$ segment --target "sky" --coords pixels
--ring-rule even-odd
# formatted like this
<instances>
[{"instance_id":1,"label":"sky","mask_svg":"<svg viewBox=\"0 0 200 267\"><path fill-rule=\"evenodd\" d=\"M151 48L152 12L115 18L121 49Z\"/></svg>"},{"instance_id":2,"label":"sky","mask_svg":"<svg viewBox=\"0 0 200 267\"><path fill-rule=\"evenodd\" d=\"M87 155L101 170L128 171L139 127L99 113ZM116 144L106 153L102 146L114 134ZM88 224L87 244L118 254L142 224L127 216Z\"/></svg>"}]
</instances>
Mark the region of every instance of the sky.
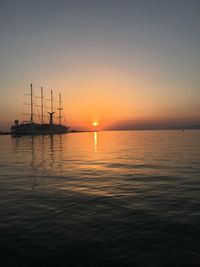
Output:
<instances>
[{"instance_id":1,"label":"sky","mask_svg":"<svg viewBox=\"0 0 200 267\"><path fill-rule=\"evenodd\" d=\"M24 95L30 92L30 83L33 83L34 95L40 96L40 86L43 86L46 99L50 97L50 90L54 90L54 98L58 100L58 93L62 94L65 122L74 129L91 129L92 122L97 121L100 129L166 128L175 125L200 124L200 0L192 0L90 0L1 0L0 6L0 130L9 129L15 118L21 121L29 119L22 113L28 113L29 105L22 105L30 100Z\"/></svg>"}]
</instances>

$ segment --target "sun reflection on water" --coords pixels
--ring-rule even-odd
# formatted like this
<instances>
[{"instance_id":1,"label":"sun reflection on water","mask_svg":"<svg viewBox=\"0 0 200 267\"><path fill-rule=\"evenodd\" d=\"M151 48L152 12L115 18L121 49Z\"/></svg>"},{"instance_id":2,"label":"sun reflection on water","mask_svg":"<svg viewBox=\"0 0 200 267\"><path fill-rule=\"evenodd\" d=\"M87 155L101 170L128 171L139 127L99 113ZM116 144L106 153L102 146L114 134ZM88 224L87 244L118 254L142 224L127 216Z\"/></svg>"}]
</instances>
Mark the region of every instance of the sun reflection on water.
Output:
<instances>
[{"instance_id":1,"label":"sun reflection on water","mask_svg":"<svg viewBox=\"0 0 200 267\"><path fill-rule=\"evenodd\" d=\"M98 135L96 131L94 133L94 151L95 153L99 151L97 149L98 141Z\"/></svg>"}]
</instances>

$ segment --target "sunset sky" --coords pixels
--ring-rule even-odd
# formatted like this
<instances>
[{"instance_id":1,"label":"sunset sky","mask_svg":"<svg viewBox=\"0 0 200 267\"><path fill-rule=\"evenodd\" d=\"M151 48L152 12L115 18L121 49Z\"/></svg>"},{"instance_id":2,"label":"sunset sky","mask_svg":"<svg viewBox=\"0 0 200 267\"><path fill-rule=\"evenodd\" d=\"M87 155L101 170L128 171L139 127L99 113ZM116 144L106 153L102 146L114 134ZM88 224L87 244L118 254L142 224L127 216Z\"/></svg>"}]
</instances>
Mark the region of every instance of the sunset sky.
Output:
<instances>
[{"instance_id":1,"label":"sunset sky","mask_svg":"<svg viewBox=\"0 0 200 267\"><path fill-rule=\"evenodd\" d=\"M54 98L62 93L63 102L67 124L76 129L91 129L93 121L98 121L100 129L124 129L149 127L158 128L168 126L200 123L200 0L80 0L1 0L0 15L0 129L9 129L14 119L24 120L22 113L24 112L23 102L27 102L23 94L29 92L30 83L33 83L34 93L38 96L43 85L46 98L50 98L50 89L54 90Z\"/></svg>"}]
</instances>

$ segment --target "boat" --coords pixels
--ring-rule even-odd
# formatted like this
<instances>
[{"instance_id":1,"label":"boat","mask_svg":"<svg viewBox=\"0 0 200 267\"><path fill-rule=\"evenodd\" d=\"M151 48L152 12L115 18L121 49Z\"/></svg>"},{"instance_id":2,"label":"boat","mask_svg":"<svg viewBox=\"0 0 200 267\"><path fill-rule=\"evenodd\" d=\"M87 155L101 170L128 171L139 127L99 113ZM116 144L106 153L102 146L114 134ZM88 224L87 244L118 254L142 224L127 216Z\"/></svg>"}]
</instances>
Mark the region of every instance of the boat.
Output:
<instances>
[{"instance_id":1,"label":"boat","mask_svg":"<svg viewBox=\"0 0 200 267\"><path fill-rule=\"evenodd\" d=\"M54 122L54 115L56 112L53 108L53 93L51 89L51 108L50 112L48 112L49 119L49 123L44 123L44 103L43 88L41 87L41 117L41 123L38 123L34 122L34 110L33 91L33 87L31 83L30 88L31 89L30 96L30 101L31 99L30 106L30 121L24 121L21 123L19 123L19 120L15 120L13 125L11 127L11 134L15 136L28 135L47 135L60 134L67 133L70 127L66 126L62 124L62 117L63 119L62 112L63 108L62 105L61 94L59 94L59 105L58 110L59 114L58 118L60 123L56 124Z\"/></svg>"}]
</instances>

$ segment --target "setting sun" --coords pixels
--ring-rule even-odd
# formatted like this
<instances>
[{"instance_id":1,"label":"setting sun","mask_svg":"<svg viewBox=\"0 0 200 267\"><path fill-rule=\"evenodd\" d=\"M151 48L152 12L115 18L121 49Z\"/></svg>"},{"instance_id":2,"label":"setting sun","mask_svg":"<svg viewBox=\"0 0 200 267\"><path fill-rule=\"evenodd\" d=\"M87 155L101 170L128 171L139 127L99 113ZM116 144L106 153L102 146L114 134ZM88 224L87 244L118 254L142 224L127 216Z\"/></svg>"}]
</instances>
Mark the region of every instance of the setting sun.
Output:
<instances>
[{"instance_id":1,"label":"setting sun","mask_svg":"<svg viewBox=\"0 0 200 267\"><path fill-rule=\"evenodd\" d=\"M98 126L98 122L94 122L91 124L95 127Z\"/></svg>"}]
</instances>

